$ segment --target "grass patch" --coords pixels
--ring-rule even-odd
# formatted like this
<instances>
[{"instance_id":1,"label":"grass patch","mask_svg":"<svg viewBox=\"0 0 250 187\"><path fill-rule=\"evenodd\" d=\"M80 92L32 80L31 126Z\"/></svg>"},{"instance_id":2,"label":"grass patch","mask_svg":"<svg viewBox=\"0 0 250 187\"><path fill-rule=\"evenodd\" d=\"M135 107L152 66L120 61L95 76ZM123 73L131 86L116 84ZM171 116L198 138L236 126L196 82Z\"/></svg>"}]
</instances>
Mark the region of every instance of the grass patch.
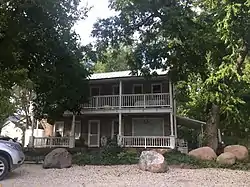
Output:
<instances>
[{"instance_id":1,"label":"grass patch","mask_svg":"<svg viewBox=\"0 0 250 187\"><path fill-rule=\"evenodd\" d=\"M170 165L180 165L180 166L184 165L188 167L196 169L207 168L224 168L238 170L250 170L250 163L248 162L238 162L231 166L227 165L222 165L215 162L217 161L203 161L182 153L175 151L174 151L164 154L164 156L169 166Z\"/></svg>"}]
</instances>

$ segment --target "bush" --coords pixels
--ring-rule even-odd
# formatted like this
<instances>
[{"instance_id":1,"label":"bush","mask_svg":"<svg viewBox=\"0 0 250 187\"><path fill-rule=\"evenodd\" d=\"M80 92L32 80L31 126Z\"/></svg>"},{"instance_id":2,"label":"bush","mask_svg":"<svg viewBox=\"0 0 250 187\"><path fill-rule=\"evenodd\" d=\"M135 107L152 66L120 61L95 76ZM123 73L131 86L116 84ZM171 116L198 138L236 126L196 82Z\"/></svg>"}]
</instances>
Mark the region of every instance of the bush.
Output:
<instances>
[{"instance_id":1,"label":"bush","mask_svg":"<svg viewBox=\"0 0 250 187\"><path fill-rule=\"evenodd\" d=\"M231 166L217 164L216 161L203 161L190 156L185 154L183 154L177 151L171 151L173 152L168 152L164 154L164 156L166 160L169 165L183 165L190 166L190 168L197 168L195 169L204 168L224 168L242 170L250 170L250 163L238 162L235 164Z\"/></svg>"},{"instance_id":2,"label":"bush","mask_svg":"<svg viewBox=\"0 0 250 187\"><path fill-rule=\"evenodd\" d=\"M73 164L82 165L111 165L130 164L134 164L138 163L138 158L136 154L135 153L127 152L121 152L116 155L107 154L97 153L80 153L73 155Z\"/></svg>"},{"instance_id":3,"label":"bush","mask_svg":"<svg viewBox=\"0 0 250 187\"><path fill-rule=\"evenodd\" d=\"M100 152L94 153L78 153L74 155L73 156L73 163L79 165L110 165L129 164L134 164L138 163L138 158L136 153L132 152L124 151L124 149L119 146L118 145L116 141L117 140L109 140L107 144Z\"/></svg>"}]
</instances>

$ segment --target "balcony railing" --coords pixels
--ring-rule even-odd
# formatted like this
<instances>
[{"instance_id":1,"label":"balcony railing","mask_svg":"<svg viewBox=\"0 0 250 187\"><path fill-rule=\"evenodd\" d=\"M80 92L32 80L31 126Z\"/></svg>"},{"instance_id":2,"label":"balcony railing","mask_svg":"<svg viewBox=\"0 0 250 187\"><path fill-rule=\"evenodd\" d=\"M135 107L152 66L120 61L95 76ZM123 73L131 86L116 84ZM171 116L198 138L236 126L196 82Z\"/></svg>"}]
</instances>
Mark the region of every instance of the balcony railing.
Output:
<instances>
[{"instance_id":1,"label":"balcony railing","mask_svg":"<svg viewBox=\"0 0 250 187\"><path fill-rule=\"evenodd\" d=\"M170 136L118 136L118 140L119 144L123 147L130 147L147 148L151 148L155 147L162 148L172 148L172 150L175 146L175 138Z\"/></svg>"},{"instance_id":2,"label":"balcony railing","mask_svg":"<svg viewBox=\"0 0 250 187\"><path fill-rule=\"evenodd\" d=\"M84 105L83 108L88 109L105 109L126 108L141 108L166 107L170 107L170 94L168 93L158 93L156 94L125 94L121 95L121 97L119 95L111 95L97 96L91 97L89 103ZM121 98L121 102L120 103L120 98Z\"/></svg>"}]
</instances>

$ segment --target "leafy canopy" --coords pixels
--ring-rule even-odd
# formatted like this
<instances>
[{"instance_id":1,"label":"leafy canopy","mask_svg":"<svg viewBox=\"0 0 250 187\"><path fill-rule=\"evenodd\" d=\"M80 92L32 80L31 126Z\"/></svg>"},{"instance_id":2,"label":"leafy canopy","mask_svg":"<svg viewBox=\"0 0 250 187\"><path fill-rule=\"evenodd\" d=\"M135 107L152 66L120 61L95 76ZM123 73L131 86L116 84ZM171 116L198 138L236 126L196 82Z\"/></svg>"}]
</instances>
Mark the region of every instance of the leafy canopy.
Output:
<instances>
[{"instance_id":1,"label":"leafy canopy","mask_svg":"<svg viewBox=\"0 0 250 187\"><path fill-rule=\"evenodd\" d=\"M31 80L36 97L34 101L36 104L36 112L38 116L46 113L52 116L60 115L63 111L68 110L76 112L80 110L80 104L85 102L87 95L86 87L88 86L86 78L90 75L86 67L86 62L90 60L90 46L81 46L78 40L78 35L71 29L79 19L85 18L88 11L86 7L80 8L79 6L80 0L42 0L37 1L33 0L29 1L15 0L3 0L0 7L0 69L1 73L0 78L0 86L5 88L10 89L15 85L21 85L23 81L27 79Z\"/></svg>"},{"instance_id":2,"label":"leafy canopy","mask_svg":"<svg viewBox=\"0 0 250 187\"><path fill-rule=\"evenodd\" d=\"M110 7L118 12L118 15L105 19L100 20L96 23L92 35L97 38L97 51L102 53L111 47L118 48L122 45L131 47L130 57L125 58L133 71L142 70L142 74L147 74L149 69L170 68L170 75L172 80L178 83L178 89L183 97L185 94L186 103L180 106L187 115L194 116L191 111L195 108L196 116L203 114L202 120L209 120L207 115L213 104L219 106L221 119L224 125L230 123L231 127L238 123L246 123L247 119L242 120L242 110L250 111L242 95L249 93L250 84L248 71L246 66L248 61L250 45L250 4L248 0L239 0L235 1L227 0L220 1L202 0L195 1L177 0L159 0L155 1L147 0L110 0Z\"/></svg>"},{"instance_id":3,"label":"leafy canopy","mask_svg":"<svg viewBox=\"0 0 250 187\"><path fill-rule=\"evenodd\" d=\"M126 64L128 55L129 57L130 49L120 47L122 48L114 49L108 49L107 52L99 52L97 60L98 58L97 64L96 62L92 70L96 73L111 72L120 71L124 71L129 69L129 67L127 63Z\"/></svg>"}]
</instances>

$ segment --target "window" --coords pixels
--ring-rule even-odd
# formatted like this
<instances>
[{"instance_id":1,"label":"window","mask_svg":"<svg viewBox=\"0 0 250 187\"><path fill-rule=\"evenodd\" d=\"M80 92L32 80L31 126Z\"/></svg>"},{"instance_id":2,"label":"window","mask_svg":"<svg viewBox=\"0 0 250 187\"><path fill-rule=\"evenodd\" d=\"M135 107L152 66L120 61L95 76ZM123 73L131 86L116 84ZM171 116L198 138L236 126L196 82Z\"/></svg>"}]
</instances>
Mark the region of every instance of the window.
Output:
<instances>
[{"instance_id":1,"label":"window","mask_svg":"<svg viewBox=\"0 0 250 187\"><path fill-rule=\"evenodd\" d=\"M141 84L136 84L134 85L133 86L133 93L136 94L143 94L143 85Z\"/></svg>"},{"instance_id":2,"label":"window","mask_svg":"<svg viewBox=\"0 0 250 187\"><path fill-rule=\"evenodd\" d=\"M93 96L99 96L100 94L100 88L98 87L92 87L90 90L90 95Z\"/></svg>"},{"instance_id":3,"label":"window","mask_svg":"<svg viewBox=\"0 0 250 187\"><path fill-rule=\"evenodd\" d=\"M75 139L80 139L81 135L81 121L75 121Z\"/></svg>"},{"instance_id":4,"label":"window","mask_svg":"<svg viewBox=\"0 0 250 187\"><path fill-rule=\"evenodd\" d=\"M132 118L132 135L135 136L163 136L164 134L164 119L158 118L154 118L150 119L150 118L139 119L134 118L133 120Z\"/></svg>"},{"instance_id":5,"label":"window","mask_svg":"<svg viewBox=\"0 0 250 187\"><path fill-rule=\"evenodd\" d=\"M119 86L117 85L113 85L112 88L112 94L115 95L119 95Z\"/></svg>"},{"instance_id":6,"label":"window","mask_svg":"<svg viewBox=\"0 0 250 187\"><path fill-rule=\"evenodd\" d=\"M55 129L55 136L58 137L63 137L64 135L64 122L62 121L56 121L55 124L54 129L55 127L54 131Z\"/></svg>"},{"instance_id":7,"label":"window","mask_svg":"<svg viewBox=\"0 0 250 187\"><path fill-rule=\"evenodd\" d=\"M160 84L152 84L152 93L162 93L162 85Z\"/></svg>"}]
</instances>

